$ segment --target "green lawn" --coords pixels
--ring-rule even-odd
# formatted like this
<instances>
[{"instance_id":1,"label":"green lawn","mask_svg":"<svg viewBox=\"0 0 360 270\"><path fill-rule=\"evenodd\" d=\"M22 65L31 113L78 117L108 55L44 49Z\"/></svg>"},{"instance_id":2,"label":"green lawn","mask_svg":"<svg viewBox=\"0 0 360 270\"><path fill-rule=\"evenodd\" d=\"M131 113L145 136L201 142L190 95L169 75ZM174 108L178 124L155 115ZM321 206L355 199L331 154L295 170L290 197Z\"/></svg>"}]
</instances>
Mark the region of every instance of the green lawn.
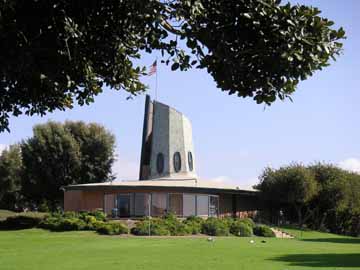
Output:
<instances>
[{"instance_id":1,"label":"green lawn","mask_svg":"<svg viewBox=\"0 0 360 270\"><path fill-rule=\"evenodd\" d=\"M36 217L36 216L41 217L45 216L48 213L40 212L15 212L7 210L0 209L0 221L3 220L5 220L7 217L19 215L25 216L29 216Z\"/></svg>"},{"instance_id":2,"label":"green lawn","mask_svg":"<svg viewBox=\"0 0 360 270\"><path fill-rule=\"evenodd\" d=\"M16 215L16 213L8 210L4 210L0 209L0 220L3 220L10 216L12 216Z\"/></svg>"},{"instance_id":3,"label":"green lawn","mask_svg":"<svg viewBox=\"0 0 360 270\"><path fill-rule=\"evenodd\" d=\"M101 236L91 232L77 232L53 233L38 229L18 231L0 231L0 270L19 269L43 270L70 269L99 270L124 269L142 269L197 270L216 269L223 270L234 269L238 270L305 269L360 269L360 239L315 232L304 232L301 239L265 239L267 243L260 243L265 238L238 238L234 237L218 238L213 242L209 242L204 238L130 238L106 236ZM249 243L251 239L255 240L254 244ZM301 235L298 231L292 231L296 234Z\"/></svg>"}]
</instances>

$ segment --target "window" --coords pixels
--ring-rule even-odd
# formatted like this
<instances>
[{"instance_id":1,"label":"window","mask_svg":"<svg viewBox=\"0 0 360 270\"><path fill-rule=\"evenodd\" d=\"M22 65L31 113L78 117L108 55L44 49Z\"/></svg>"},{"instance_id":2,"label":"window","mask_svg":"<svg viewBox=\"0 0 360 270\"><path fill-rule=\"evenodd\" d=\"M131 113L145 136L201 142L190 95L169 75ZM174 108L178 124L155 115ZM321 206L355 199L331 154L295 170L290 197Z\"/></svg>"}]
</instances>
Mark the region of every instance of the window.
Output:
<instances>
[{"instance_id":1,"label":"window","mask_svg":"<svg viewBox=\"0 0 360 270\"><path fill-rule=\"evenodd\" d=\"M208 196L206 195L197 195L197 215L200 216L208 216L209 204L208 200Z\"/></svg>"},{"instance_id":2,"label":"window","mask_svg":"<svg viewBox=\"0 0 360 270\"><path fill-rule=\"evenodd\" d=\"M150 195L151 194L143 193L137 193L133 194L135 195L135 216L148 216L149 214Z\"/></svg>"},{"instance_id":3,"label":"window","mask_svg":"<svg viewBox=\"0 0 360 270\"><path fill-rule=\"evenodd\" d=\"M131 198L132 198L131 194L120 194L117 196L117 200L118 216L121 217L130 217L131 215L131 205L132 207Z\"/></svg>"},{"instance_id":4,"label":"window","mask_svg":"<svg viewBox=\"0 0 360 270\"><path fill-rule=\"evenodd\" d=\"M187 217L190 216L195 216L196 214L196 195L194 194L184 194L183 197L183 216Z\"/></svg>"},{"instance_id":5,"label":"window","mask_svg":"<svg viewBox=\"0 0 360 270\"><path fill-rule=\"evenodd\" d=\"M219 200L218 196L209 196L209 216L213 216L214 217L218 216Z\"/></svg>"},{"instance_id":6,"label":"window","mask_svg":"<svg viewBox=\"0 0 360 270\"><path fill-rule=\"evenodd\" d=\"M156 166L157 164L157 170L158 174L162 174L164 169L164 155L162 153L158 153L157 156L157 161Z\"/></svg>"},{"instance_id":7,"label":"window","mask_svg":"<svg viewBox=\"0 0 360 270\"><path fill-rule=\"evenodd\" d=\"M189 170L192 171L193 171L193 157L191 152L189 150L188 155L188 160Z\"/></svg>"},{"instance_id":8,"label":"window","mask_svg":"<svg viewBox=\"0 0 360 270\"><path fill-rule=\"evenodd\" d=\"M169 197L169 211L177 216L183 216L183 194L171 194L170 192Z\"/></svg>"},{"instance_id":9,"label":"window","mask_svg":"<svg viewBox=\"0 0 360 270\"><path fill-rule=\"evenodd\" d=\"M179 152L175 152L173 158L173 163L175 172L179 172L181 169L181 157Z\"/></svg>"},{"instance_id":10,"label":"window","mask_svg":"<svg viewBox=\"0 0 360 270\"><path fill-rule=\"evenodd\" d=\"M167 194L165 193L152 193L152 200L151 198L152 203L151 212L151 216L161 216L165 214L166 214L167 204Z\"/></svg>"}]
</instances>

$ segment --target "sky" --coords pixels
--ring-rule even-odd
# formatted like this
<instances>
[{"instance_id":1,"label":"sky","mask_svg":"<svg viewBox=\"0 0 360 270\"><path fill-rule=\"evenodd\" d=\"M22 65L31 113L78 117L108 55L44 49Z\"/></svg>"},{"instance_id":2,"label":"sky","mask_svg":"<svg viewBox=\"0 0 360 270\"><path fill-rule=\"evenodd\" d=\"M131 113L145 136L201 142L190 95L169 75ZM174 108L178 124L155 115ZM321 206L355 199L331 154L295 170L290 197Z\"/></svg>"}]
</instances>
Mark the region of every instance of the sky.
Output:
<instances>
[{"instance_id":1,"label":"sky","mask_svg":"<svg viewBox=\"0 0 360 270\"><path fill-rule=\"evenodd\" d=\"M288 100L284 102L278 101L269 107L258 105L250 98L245 99L229 95L217 88L212 78L207 72L194 69L186 72L172 72L169 67L158 63L158 100L177 109L186 115L192 122L197 174L202 179L247 187L258 183L258 177L266 166L276 168L294 162L309 164L318 161L332 163L345 169L360 172L360 49L360 18L358 14L360 7L360 1L356 0L339 1L335 0L303 0L290 2L315 6L322 10L322 16L333 20L337 28L341 26L345 29L347 38L344 42L344 53L329 67L315 73L313 77L300 83L292 102ZM10 145L32 136L32 126L51 120L55 121L76 120L101 123L116 136L116 151L117 159L113 168L118 180L136 180L138 177L145 95L141 95L127 101L128 94L123 91L105 89L103 94L97 97L93 105L50 113L43 117L33 117L23 116L10 118L10 133L0 133L0 151ZM150 87L148 94L154 97L155 76L142 79ZM143 55L140 64L150 66L158 54Z\"/></svg>"}]
</instances>

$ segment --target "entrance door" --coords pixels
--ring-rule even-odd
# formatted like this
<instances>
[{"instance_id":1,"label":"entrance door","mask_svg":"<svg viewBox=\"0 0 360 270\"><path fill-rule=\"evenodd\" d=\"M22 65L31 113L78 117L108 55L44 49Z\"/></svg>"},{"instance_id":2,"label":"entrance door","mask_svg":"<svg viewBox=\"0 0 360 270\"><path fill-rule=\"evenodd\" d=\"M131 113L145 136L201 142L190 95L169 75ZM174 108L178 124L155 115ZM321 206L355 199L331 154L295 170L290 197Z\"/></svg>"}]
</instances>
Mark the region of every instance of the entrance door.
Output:
<instances>
[{"instance_id":1,"label":"entrance door","mask_svg":"<svg viewBox=\"0 0 360 270\"><path fill-rule=\"evenodd\" d=\"M129 217L130 215L130 194L119 194L117 198L117 202L118 212L119 217Z\"/></svg>"}]
</instances>

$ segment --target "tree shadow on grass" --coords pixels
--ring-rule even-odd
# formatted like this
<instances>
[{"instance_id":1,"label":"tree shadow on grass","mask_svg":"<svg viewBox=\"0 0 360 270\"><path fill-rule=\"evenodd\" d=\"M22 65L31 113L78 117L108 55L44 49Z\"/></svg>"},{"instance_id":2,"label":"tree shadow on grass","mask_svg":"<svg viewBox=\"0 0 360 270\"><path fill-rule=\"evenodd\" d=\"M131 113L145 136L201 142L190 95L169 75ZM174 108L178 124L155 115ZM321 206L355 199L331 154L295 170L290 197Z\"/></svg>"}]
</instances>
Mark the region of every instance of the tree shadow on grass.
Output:
<instances>
[{"instance_id":1,"label":"tree shadow on grass","mask_svg":"<svg viewBox=\"0 0 360 270\"><path fill-rule=\"evenodd\" d=\"M287 264L291 266L314 267L332 267L330 268L339 267L345 267L360 268L360 253L356 253L352 254L294 254L284 255L270 259L274 261L279 261L289 263Z\"/></svg>"},{"instance_id":2,"label":"tree shadow on grass","mask_svg":"<svg viewBox=\"0 0 360 270\"><path fill-rule=\"evenodd\" d=\"M342 244L340 243L347 244L360 244L360 238L348 238L340 237L338 238L323 238L305 239L301 239L302 241L311 242L322 242L333 243L337 243ZM359 248L360 250L360 247Z\"/></svg>"}]
</instances>

